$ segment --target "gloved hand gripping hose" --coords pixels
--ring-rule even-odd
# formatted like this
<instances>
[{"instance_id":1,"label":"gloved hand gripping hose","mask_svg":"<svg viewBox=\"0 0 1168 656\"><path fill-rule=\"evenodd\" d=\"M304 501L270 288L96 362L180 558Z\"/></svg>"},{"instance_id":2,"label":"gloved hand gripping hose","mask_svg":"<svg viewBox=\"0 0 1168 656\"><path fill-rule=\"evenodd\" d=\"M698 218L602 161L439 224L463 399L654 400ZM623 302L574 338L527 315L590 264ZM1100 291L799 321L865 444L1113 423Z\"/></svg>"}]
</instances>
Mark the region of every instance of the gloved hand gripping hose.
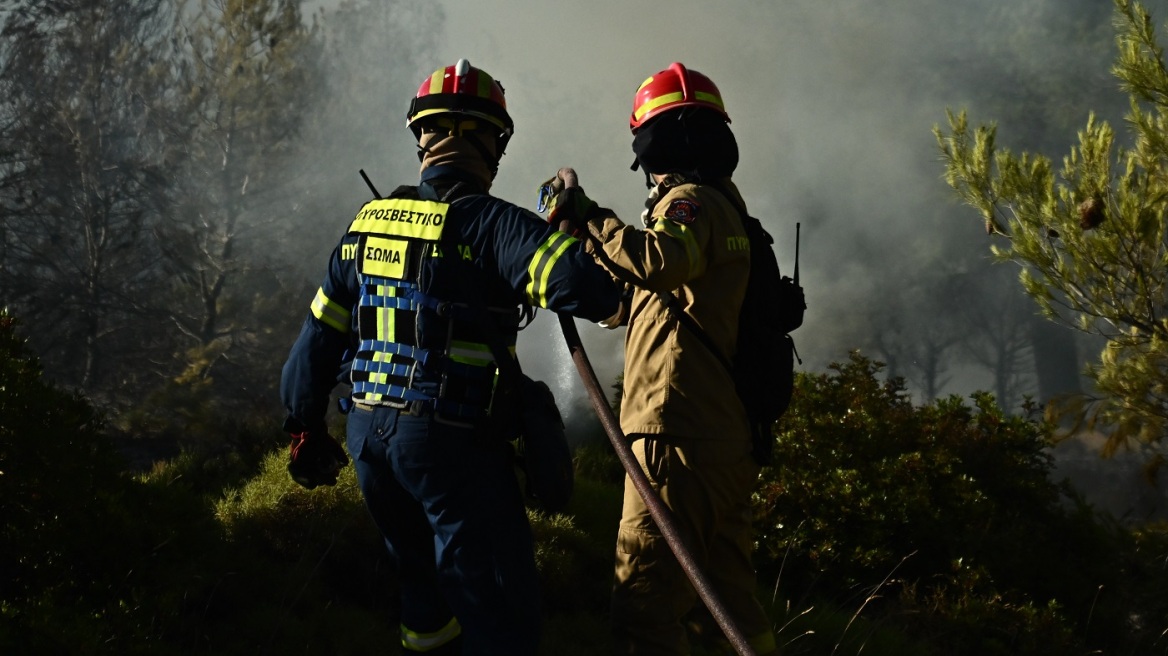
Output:
<instances>
[{"instance_id":1,"label":"gloved hand gripping hose","mask_svg":"<svg viewBox=\"0 0 1168 656\"><path fill-rule=\"evenodd\" d=\"M558 318L569 351L594 408L626 473L643 499L652 517L699 596L739 656L753 656L757 654L730 615L706 576L683 542L672 513L655 493L647 477L633 453L605 396L599 381L585 351L573 318L570 314L560 313ZM543 188L552 187L549 191L558 191L552 186L569 187L577 185L576 173L570 168L562 168L553 179L541 185L541 198L546 194ZM574 227L568 224L559 226L561 230L570 233Z\"/></svg>"}]
</instances>

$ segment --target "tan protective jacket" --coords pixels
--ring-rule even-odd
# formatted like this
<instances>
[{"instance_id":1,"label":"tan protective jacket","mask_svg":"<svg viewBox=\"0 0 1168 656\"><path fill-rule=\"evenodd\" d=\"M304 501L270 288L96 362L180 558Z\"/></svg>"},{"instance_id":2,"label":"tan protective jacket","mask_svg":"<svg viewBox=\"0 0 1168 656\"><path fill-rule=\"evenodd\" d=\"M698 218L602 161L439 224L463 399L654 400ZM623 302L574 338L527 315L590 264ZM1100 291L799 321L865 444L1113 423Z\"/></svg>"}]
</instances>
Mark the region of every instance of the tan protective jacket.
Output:
<instances>
[{"instance_id":1,"label":"tan protective jacket","mask_svg":"<svg viewBox=\"0 0 1168 656\"><path fill-rule=\"evenodd\" d=\"M738 213L724 195L712 187L686 183L671 188L664 184L643 230L625 224L606 210L588 224L595 241L587 238L587 249L619 280L634 285L628 311L621 418L621 429L628 435L647 433L698 439L749 439L748 423L729 371L692 331L679 323L655 294L660 291L671 292L729 360L735 353L739 309L745 293L749 270L749 247ZM728 177L719 184L742 203L737 189ZM604 252L597 252L596 240Z\"/></svg>"}]
</instances>

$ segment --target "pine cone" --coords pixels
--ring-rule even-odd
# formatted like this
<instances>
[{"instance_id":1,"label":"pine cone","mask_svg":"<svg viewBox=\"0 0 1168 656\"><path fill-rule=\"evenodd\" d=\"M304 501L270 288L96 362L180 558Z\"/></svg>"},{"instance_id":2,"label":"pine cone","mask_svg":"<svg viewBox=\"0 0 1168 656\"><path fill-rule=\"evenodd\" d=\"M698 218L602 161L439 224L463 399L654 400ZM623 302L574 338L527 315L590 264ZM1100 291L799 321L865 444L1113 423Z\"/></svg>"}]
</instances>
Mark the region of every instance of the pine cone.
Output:
<instances>
[{"instance_id":1,"label":"pine cone","mask_svg":"<svg viewBox=\"0 0 1168 656\"><path fill-rule=\"evenodd\" d=\"M1105 219L1105 207L1102 199L1099 195L1095 195L1079 204L1078 208L1079 218L1079 225L1084 231L1093 229L1099 226Z\"/></svg>"}]
</instances>

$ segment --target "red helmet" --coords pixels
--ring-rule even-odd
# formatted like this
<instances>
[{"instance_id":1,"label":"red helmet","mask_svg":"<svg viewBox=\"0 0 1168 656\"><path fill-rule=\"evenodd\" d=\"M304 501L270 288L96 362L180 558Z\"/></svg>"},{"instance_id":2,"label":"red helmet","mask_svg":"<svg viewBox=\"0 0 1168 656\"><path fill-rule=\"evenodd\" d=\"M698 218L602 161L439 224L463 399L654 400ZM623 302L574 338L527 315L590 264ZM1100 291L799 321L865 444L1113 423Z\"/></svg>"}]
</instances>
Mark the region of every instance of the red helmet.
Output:
<instances>
[{"instance_id":1,"label":"red helmet","mask_svg":"<svg viewBox=\"0 0 1168 656\"><path fill-rule=\"evenodd\" d=\"M724 107L720 92L711 79L695 70L688 70L682 63L674 62L666 69L655 74L644 81L635 94L629 128L634 132L650 119L668 110L686 106L706 107L717 112L729 123L730 119Z\"/></svg>"},{"instance_id":2,"label":"red helmet","mask_svg":"<svg viewBox=\"0 0 1168 656\"><path fill-rule=\"evenodd\" d=\"M423 117L447 113L463 114L486 120L500 128L504 135L510 136L513 131L513 122L507 111L503 87L484 71L470 65L467 59L460 59L456 64L438 69L421 84L415 97L411 102L407 115L407 125L418 135L419 129L414 123Z\"/></svg>"}]
</instances>

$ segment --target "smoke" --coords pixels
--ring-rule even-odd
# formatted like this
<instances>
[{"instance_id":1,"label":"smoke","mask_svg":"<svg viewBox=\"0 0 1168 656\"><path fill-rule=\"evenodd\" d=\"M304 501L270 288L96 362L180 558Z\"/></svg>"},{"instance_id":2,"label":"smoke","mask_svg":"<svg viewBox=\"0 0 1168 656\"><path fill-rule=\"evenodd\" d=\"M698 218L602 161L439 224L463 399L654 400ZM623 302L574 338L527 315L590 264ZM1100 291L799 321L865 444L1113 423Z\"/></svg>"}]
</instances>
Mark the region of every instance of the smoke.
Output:
<instances>
[{"instance_id":1,"label":"smoke","mask_svg":"<svg viewBox=\"0 0 1168 656\"><path fill-rule=\"evenodd\" d=\"M809 302L806 326L795 334L806 371L818 371L864 343L872 318L857 310L903 291L907 283L932 274L940 262L985 267L988 244L972 211L956 206L944 181L931 126L945 121L945 108L971 108L975 122L1005 117L976 114L979 106L991 107L1011 89L986 84L987 79L1007 84L1045 74L1052 59L1063 63L1075 53L1074 35L1056 19L1069 11L1064 3L1030 0L1009 11L991 0L962 3L899 0L891 3L731 0L723 3L602 0L579 3L499 2L488 7L468 0L445 1L446 28L438 52L439 63L465 56L504 83L517 128L493 192L522 205L532 206L537 184L563 165L573 165L589 195L634 221L645 198L642 175L628 170L632 157L627 120L636 86L675 59L714 78L724 97L743 156L735 177L751 209L776 238L781 267L793 270L795 223L801 223L800 272ZM563 386L563 370L570 367L554 321L545 315L523 335L520 348L528 368ZM619 372L621 332L588 331L585 338L603 381ZM986 382L971 372L953 379L948 390L966 394ZM1106 70L1110 62L1085 49L1075 70ZM1090 2L1094 15L1109 16L1110 2ZM1073 112L1081 122L1092 107L1084 103ZM1068 130L1056 143L1069 144L1074 131ZM1017 46L1016 40L1029 33L1036 40Z\"/></svg>"},{"instance_id":2,"label":"smoke","mask_svg":"<svg viewBox=\"0 0 1168 656\"><path fill-rule=\"evenodd\" d=\"M642 174L628 170L633 158L628 122L633 93L645 78L677 60L710 76L721 89L742 154L735 179L753 213L775 237L781 268L793 271L795 224L802 225L799 270L809 303L805 324L795 335L805 372L819 373L857 347L872 357L873 336L897 325L929 326L938 309L917 303L932 280L990 270L989 245L974 210L960 206L941 178L943 168L931 128L945 125L945 109L969 109L973 124L999 121L999 144L1060 159L1092 110L1119 128L1126 102L1109 70L1114 55L1110 0L969 1L893 0L885 3L731 0L713 4L696 0L593 0L575 3L440 1L422 11L408 3L387 3L385 26L374 31L350 65L384 74L369 90L368 106L356 113L382 116L378 134L354 134L351 119L339 120L325 132L346 146L343 158L317 161L314 169L332 172L337 236L349 212L368 196L355 171L364 166L385 190L416 181L416 159L402 113L421 80L435 69L465 57L503 83L516 128L492 193L534 209L537 185L563 166L574 166L589 196L636 222L645 194ZM595 420L553 315L543 311L520 336L519 351L526 372L551 384L573 434L595 432ZM590 357L610 398L623 361L623 330L610 331L578 321ZM957 362L943 376L942 395L992 388L993 374L974 364ZM978 298L945 300L993 309L1019 293L1012 272L1000 286L976 285ZM315 261L323 263L333 242L325 240ZM1074 371L1098 352L1083 350ZM314 5L333 12L334 1Z\"/></svg>"}]
</instances>

